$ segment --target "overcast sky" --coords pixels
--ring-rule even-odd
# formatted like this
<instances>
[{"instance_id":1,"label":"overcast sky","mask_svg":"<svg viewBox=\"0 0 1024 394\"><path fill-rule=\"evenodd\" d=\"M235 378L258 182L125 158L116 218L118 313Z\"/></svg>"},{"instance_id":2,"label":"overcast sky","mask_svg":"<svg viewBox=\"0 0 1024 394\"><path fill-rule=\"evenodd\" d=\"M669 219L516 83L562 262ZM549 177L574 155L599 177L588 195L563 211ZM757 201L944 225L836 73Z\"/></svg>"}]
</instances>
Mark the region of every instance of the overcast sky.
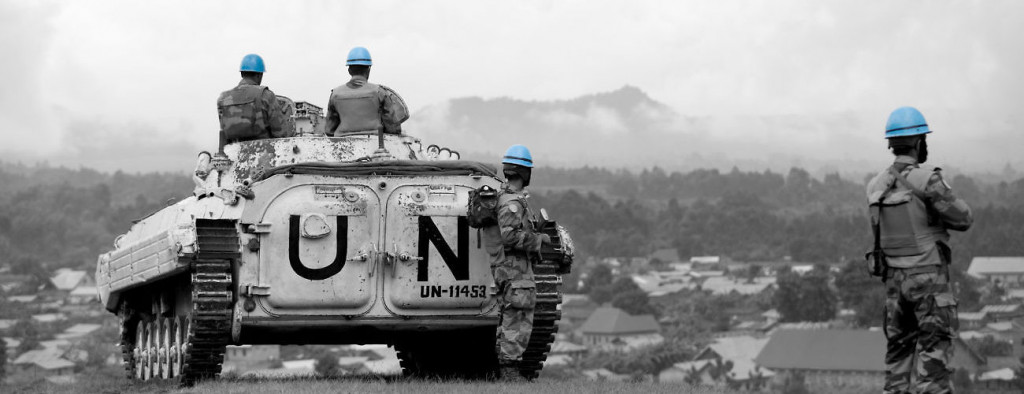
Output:
<instances>
[{"instance_id":1,"label":"overcast sky","mask_svg":"<svg viewBox=\"0 0 1024 394\"><path fill-rule=\"evenodd\" d=\"M0 152L18 157L66 158L97 150L107 154L163 145L215 149L217 126L215 97L238 82L238 62L247 53L260 53L267 63L264 83L278 94L324 106L331 89L348 79L343 65L348 49L357 45L369 47L375 63L371 79L398 89L414 112L453 97L472 96L544 100L565 99L633 84L683 115L717 117L842 113L877 114L878 127L864 132L879 133L890 110L902 105L917 105L949 141L965 144L996 144L985 129L955 130L940 126L947 118L958 118L957 127L999 120L1003 135L1019 129L1019 109L1024 102L1024 1L651 1L286 1L34 1L0 0L0 75L5 80L0 90Z\"/></svg>"}]
</instances>

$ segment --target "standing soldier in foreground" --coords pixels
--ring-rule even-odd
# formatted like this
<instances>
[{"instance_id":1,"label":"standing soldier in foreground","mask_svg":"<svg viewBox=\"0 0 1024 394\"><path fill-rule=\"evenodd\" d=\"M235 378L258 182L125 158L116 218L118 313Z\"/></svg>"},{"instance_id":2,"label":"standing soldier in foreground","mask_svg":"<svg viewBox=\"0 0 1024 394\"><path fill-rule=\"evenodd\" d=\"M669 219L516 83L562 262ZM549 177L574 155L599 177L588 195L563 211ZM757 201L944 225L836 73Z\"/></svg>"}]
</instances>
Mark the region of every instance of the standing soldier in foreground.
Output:
<instances>
[{"instance_id":1,"label":"standing soldier in foreground","mask_svg":"<svg viewBox=\"0 0 1024 394\"><path fill-rule=\"evenodd\" d=\"M539 253L542 244L550 244L552 239L548 235L535 232L527 202L528 194L524 188L529 185L533 166L531 154L524 145L512 145L506 152L502 161L506 180L498 197L497 224L483 228L482 236L486 250L491 257L491 266L501 308L496 340L501 375L503 379L513 381L522 379L518 367L529 341L533 326L533 315L536 298L536 290L530 256Z\"/></svg>"},{"instance_id":2,"label":"standing soldier in foreground","mask_svg":"<svg viewBox=\"0 0 1024 394\"><path fill-rule=\"evenodd\" d=\"M372 60L368 51L362 47L355 47L349 52L346 63L351 78L349 82L332 90L328 103L325 133L329 136L340 136L345 133L382 130L386 133L401 134L401 123L409 118L408 110L402 98L394 91L384 86L368 82Z\"/></svg>"},{"instance_id":3,"label":"standing soldier in foreground","mask_svg":"<svg viewBox=\"0 0 1024 394\"><path fill-rule=\"evenodd\" d=\"M940 167L920 166L928 157L926 135L931 132L922 114L913 107L902 107L893 111L889 118L885 134L895 158L894 164L874 177L866 187L876 245L882 264L878 274L884 277L886 292L884 331L887 339L885 393L951 393L951 365L953 349L951 340L958 335L957 303L949 282L949 267L951 260L948 230L964 231L970 227L973 221L970 209L962 200L953 195L951 187L944 179Z\"/></svg>"},{"instance_id":4,"label":"standing soldier in foreground","mask_svg":"<svg viewBox=\"0 0 1024 394\"><path fill-rule=\"evenodd\" d=\"M217 101L220 124L219 152L228 143L260 139L290 137L292 133L284 127L285 120L275 94L267 86L261 86L262 76L265 71L263 59L257 54L248 54L242 59L240 70L242 79L235 88L221 93Z\"/></svg>"}]
</instances>

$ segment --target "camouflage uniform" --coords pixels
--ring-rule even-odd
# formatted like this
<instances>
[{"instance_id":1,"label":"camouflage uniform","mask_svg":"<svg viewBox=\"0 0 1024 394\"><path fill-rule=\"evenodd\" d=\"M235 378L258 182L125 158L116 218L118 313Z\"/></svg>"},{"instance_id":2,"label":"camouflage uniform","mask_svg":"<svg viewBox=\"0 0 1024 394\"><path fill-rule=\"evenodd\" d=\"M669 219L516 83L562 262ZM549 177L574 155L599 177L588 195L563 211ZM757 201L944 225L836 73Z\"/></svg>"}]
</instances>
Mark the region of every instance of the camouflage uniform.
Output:
<instances>
[{"instance_id":1,"label":"camouflage uniform","mask_svg":"<svg viewBox=\"0 0 1024 394\"><path fill-rule=\"evenodd\" d=\"M540 234L534 232L529 210L526 200L528 196L526 192L515 192L505 185L499 198L498 215L498 225L484 228L483 235L491 261L492 271L501 305L501 313L496 338L499 359L505 361L518 361L527 347L533 326L533 317L536 293L530 254L539 252L542 240Z\"/></svg>"},{"instance_id":2,"label":"camouflage uniform","mask_svg":"<svg viewBox=\"0 0 1024 394\"><path fill-rule=\"evenodd\" d=\"M289 130L285 127L286 121L283 110L275 94L268 88L248 79L243 78L235 88L222 92L218 99L218 110L221 126L219 147L223 148L224 144L242 141L261 139L291 137L294 132ZM245 125L242 132L238 132L237 125ZM252 119L247 118L252 115Z\"/></svg>"},{"instance_id":3,"label":"camouflage uniform","mask_svg":"<svg viewBox=\"0 0 1024 394\"><path fill-rule=\"evenodd\" d=\"M898 156L893 167L894 171L884 171L871 180L867 188L869 203L875 203L881 199L881 242L889 267L885 279L886 293L884 330L887 340L885 393L951 393L952 369L949 365L953 357L952 339L958 335L957 302L949 284L948 267L951 261L948 229L963 231L969 228L973 221L970 209L964 201L954 196L950 187L943 179L940 168L921 169L914 157ZM897 178L892 172L901 173L902 179Z\"/></svg>"},{"instance_id":4,"label":"camouflage uniform","mask_svg":"<svg viewBox=\"0 0 1024 394\"><path fill-rule=\"evenodd\" d=\"M401 124L409 118L408 109L403 99L393 90L385 86L368 82L366 77L362 75L354 75L349 82L332 90L328 103L326 125L325 132L330 136L339 136L345 133L365 131L376 131L382 128L385 133L396 134L401 134Z\"/></svg>"}]
</instances>

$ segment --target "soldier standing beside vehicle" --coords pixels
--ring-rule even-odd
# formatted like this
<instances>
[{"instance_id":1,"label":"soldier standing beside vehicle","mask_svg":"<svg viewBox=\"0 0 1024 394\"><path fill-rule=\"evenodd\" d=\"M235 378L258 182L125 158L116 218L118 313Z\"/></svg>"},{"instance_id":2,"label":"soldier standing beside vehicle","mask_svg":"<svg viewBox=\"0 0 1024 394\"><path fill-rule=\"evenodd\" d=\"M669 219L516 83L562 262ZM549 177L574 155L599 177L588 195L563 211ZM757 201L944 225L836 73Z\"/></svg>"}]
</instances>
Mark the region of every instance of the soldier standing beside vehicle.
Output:
<instances>
[{"instance_id":1,"label":"soldier standing beside vehicle","mask_svg":"<svg viewBox=\"0 0 1024 394\"><path fill-rule=\"evenodd\" d=\"M384 130L385 133L401 134L401 124L409 118L408 108L400 96L388 87L368 82L372 60L367 49L360 47L355 47L349 52L346 63L351 78L349 82L332 90L328 103L325 133L329 136L340 136L347 133Z\"/></svg>"},{"instance_id":2,"label":"soldier standing beside vehicle","mask_svg":"<svg viewBox=\"0 0 1024 394\"><path fill-rule=\"evenodd\" d=\"M552 239L548 235L535 232L527 202L528 194L524 189L529 185L533 166L531 154L524 145L512 145L503 156L503 173L506 179L498 196L497 213L497 224L482 228L482 237L486 250L491 258L491 266L501 310L496 336L500 372L503 379L514 381L523 379L518 369L523 353L528 345L533 326L533 315L536 298L536 285L534 280L531 256L539 253L542 244L550 244Z\"/></svg>"},{"instance_id":3,"label":"soldier standing beside vehicle","mask_svg":"<svg viewBox=\"0 0 1024 394\"><path fill-rule=\"evenodd\" d=\"M235 142L261 139L290 137L294 133L285 127L286 122L277 98L269 88L261 85L262 77L265 70L263 59L257 54L248 54L242 59L240 70L242 79L235 88L222 92L217 101L220 126L219 151L223 151L224 145Z\"/></svg>"},{"instance_id":4,"label":"soldier standing beside vehicle","mask_svg":"<svg viewBox=\"0 0 1024 394\"><path fill-rule=\"evenodd\" d=\"M868 182L867 193L873 228L876 233L876 249L880 249L884 268L880 270L886 286L884 331L887 339L885 393L950 393L952 370L950 366L953 354L952 341L958 334L957 303L949 282L949 267L951 260L948 230L966 231L973 222L971 211L964 201L955 196L938 167L922 166L928 155L926 135L931 132L922 114L913 107L902 107L893 111L888 120L885 136L895 157L895 163Z\"/></svg>"}]
</instances>

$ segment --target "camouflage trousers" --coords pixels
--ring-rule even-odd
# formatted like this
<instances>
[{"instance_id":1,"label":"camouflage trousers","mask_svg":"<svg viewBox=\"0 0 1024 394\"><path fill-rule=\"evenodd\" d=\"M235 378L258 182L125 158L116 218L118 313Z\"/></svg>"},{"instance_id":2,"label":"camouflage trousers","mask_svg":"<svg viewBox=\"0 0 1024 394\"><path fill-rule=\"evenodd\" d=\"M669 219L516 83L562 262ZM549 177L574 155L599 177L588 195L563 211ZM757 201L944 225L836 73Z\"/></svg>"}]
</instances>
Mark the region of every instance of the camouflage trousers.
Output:
<instances>
[{"instance_id":1,"label":"camouflage trousers","mask_svg":"<svg viewBox=\"0 0 1024 394\"><path fill-rule=\"evenodd\" d=\"M509 361L520 360L529 342L533 324L534 307L536 299L536 288L529 260L524 257L509 255L502 264L492 267L494 279L497 287L501 311L496 336L496 343L499 359Z\"/></svg>"},{"instance_id":2,"label":"camouflage trousers","mask_svg":"<svg viewBox=\"0 0 1024 394\"><path fill-rule=\"evenodd\" d=\"M922 394L951 393L952 369L949 365L953 356L952 339L958 335L958 322L955 298L945 275L937 272L916 273L912 270L891 268L885 282L887 292L884 328L887 340L886 363L886 375L884 393L918 393Z\"/></svg>"}]
</instances>

